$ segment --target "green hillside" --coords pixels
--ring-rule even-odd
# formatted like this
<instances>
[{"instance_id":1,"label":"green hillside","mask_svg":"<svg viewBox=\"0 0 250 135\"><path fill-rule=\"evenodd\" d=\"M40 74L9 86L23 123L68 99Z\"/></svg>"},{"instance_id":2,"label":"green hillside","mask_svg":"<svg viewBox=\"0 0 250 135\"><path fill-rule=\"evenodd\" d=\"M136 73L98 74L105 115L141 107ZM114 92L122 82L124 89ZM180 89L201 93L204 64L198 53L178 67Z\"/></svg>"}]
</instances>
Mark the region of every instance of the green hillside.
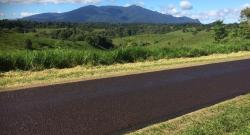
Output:
<instances>
[{"instance_id":1,"label":"green hillside","mask_svg":"<svg viewBox=\"0 0 250 135\"><path fill-rule=\"evenodd\" d=\"M117 24L82 24L60 23L50 23L52 24L18 21L10 22L0 21L0 71L19 70L40 70L54 68L67 68L74 67L78 65L109 65L119 63L128 63L149 60L156 60L166 58L196 57L219 53L227 53L250 50L250 40L244 32L246 30L241 28L241 24L235 24L225 25L220 22L212 25L170 25L136 24L119 25ZM216 37L216 32L225 32L222 36Z\"/></svg>"},{"instance_id":2,"label":"green hillside","mask_svg":"<svg viewBox=\"0 0 250 135\"><path fill-rule=\"evenodd\" d=\"M32 45L34 49L34 50L53 49L93 49L93 47L92 47L85 42L83 41L74 41L62 40L54 39L38 35L37 33L26 33L8 32L1 32L0 37L0 47L1 51L6 51L21 50L25 50L26 48L25 41L26 39L30 39L32 41Z\"/></svg>"},{"instance_id":3,"label":"green hillside","mask_svg":"<svg viewBox=\"0 0 250 135\"><path fill-rule=\"evenodd\" d=\"M177 32L172 32L164 34L149 34L133 36L129 37L119 38L115 38L114 41L115 45L120 46L137 46L156 47L160 47L158 48L165 47L181 47L179 46L186 47L197 47L209 45L213 44L213 41L212 32L207 32L203 31L196 34L197 35L192 34L192 32L183 33L182 31L175 31Z\"/></svg>"}]
</instances>

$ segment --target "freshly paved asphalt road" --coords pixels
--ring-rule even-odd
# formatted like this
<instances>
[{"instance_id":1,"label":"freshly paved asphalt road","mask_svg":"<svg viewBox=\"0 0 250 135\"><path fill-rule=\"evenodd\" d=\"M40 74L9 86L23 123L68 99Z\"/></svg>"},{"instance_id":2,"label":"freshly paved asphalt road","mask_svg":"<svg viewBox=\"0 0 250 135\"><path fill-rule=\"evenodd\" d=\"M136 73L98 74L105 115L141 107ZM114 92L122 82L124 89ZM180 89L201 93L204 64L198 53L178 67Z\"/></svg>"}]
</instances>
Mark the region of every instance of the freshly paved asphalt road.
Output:
<instances>
[{"instance_id":1,"label":"freshly paved asphalt road","mask_svg":"<svg viewBox=\"0 0 250 135\"><path fill-rule=\"evenodd\" d=\"M19 91L5 92L0 93L0 135L78 135L119 134L132 129L136 129L147 125L153 123L169 119L234 97L250 92L250 60L238 61L179 69L155 72L136 75L130 75L126 76L64 84L20 90Z\"/></svg>"}]
</instances>

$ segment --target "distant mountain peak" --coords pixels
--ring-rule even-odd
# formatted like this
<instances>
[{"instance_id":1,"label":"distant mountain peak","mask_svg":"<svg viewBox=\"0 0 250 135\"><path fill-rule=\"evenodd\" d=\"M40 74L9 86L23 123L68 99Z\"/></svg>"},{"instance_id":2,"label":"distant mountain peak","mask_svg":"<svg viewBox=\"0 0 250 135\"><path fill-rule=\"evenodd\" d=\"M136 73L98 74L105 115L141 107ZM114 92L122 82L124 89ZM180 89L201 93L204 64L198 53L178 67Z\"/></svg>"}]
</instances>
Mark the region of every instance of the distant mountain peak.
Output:
<instances>
[{"instance_id":1,"label":"distant mountain peak","mask_svg":"<svg viewBox=\"0 0 250 135\"><path fill-rule=\"evenodd\" d=\"M144 8L138 5L133 4L134 5L127 6L129 7L133 7L142 8Z\"/></svg>"},{"instance_id":2,"label":"distant mountain peak","mask_svg":"<svg viewBox=\"0 0 250 135\"><path fill-rule=\"evenodd\" d=\"M82 7L68 12L60 13L56 14L48 13L39 14L23 18L24 20L28 20L42 22L75 22L79 23L86 22L94 22L115 23L145 23L166 24L171 24L192 23L200 23L200 21L196 19L192 19L187 17L175 17L171 15L168 15L147 9L137 5L131 5L127 7L115 6L100 6L100 7L93 5L87 5L89 6Z\"/></svg>"}]
</instances>

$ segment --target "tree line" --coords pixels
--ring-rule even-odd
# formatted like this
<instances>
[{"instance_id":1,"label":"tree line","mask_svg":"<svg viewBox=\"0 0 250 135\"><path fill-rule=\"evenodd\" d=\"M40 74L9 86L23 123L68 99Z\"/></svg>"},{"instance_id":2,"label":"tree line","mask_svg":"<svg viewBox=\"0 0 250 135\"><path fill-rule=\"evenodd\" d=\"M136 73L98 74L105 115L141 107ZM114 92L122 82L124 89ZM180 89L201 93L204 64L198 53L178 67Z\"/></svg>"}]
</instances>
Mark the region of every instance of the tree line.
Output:
<instances>
[{"instance_id":1,"label":"tree line","mask_svg":"<svg viewBox=\"0 0 250 135\"><path fill-rule=\"evenodd\" d=\"M214 27L213 25L214 34L214 38L216 42L220 42L224 40L227 36L228 38L229 32L233 38L238 37L239 37L247 39L250 39L250 8L246 8L241 11L241 17L240 15L241 21L239 24L234 24L226 25L222 23L224 22L220 20L213 23ZM228 31L229 30L231 31Z\"/></svg>"},{"instance_id":2,"label":"tree line","mask_svg":"<svg viewBox=\"0 0 250 135\"><path fill-rule=\"evenodd\" d=\"M21 20L0 20L0 29L17 30L16 32L27 32L34 31L34 29L45 28L52 29L50 28L56 29L65 28L79 29L86 32L92 32L96 30L97 29L103 29L99 33L106 36L113 37L119 37L130 36L140 34L163 34L165 33L192 27L195 27L199 29L205 29L211 26L207 25L199 24L120 24L98 23L78 23L56 22L37 22Z\"/></svg>"}]
</instances>

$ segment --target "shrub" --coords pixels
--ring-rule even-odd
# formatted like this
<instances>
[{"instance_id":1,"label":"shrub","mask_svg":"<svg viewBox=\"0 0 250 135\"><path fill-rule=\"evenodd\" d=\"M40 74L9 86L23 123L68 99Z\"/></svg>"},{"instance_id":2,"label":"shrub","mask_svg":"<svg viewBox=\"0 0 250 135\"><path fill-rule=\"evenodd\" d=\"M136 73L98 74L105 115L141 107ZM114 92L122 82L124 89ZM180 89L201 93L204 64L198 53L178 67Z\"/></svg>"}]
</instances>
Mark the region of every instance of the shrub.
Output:
<instances>
[{"instance_id":1,"label":"shrub","mask_svg":"<svg viewBox=\"0 0 250 135\"><path fill-rule=\"evenodd\" d=\"M32 41L30 39L26 39L25 42L25 48L29 50L32 50L33 49L32 45Z\"/></svg>"},{"instance_id":2,"label":"shrub","mask_svg":"<svg viewBox=\"0 0 250 135\"><path fill-rule=\"evenodd\" d=\"M104 37L99 35L93 35L91 36L87 36L86 39L87 43L97 48L104 49L110 49L114 48L114 45L112 44L112 40L107 38L108 37Z\"/></svg>"},{"instance_id":3,"label":"shrub","mask_svg":"<svg viewBox=\"0 0 250 135\"><path fill-rule=\"evenodd\" d=\"M226 37L227 37L228 34L223 23L223 21L217 21L216 23L215 21L214 32L214 38L216 42L220 42L222 40Z\"/></svg>"}]
</instances>

